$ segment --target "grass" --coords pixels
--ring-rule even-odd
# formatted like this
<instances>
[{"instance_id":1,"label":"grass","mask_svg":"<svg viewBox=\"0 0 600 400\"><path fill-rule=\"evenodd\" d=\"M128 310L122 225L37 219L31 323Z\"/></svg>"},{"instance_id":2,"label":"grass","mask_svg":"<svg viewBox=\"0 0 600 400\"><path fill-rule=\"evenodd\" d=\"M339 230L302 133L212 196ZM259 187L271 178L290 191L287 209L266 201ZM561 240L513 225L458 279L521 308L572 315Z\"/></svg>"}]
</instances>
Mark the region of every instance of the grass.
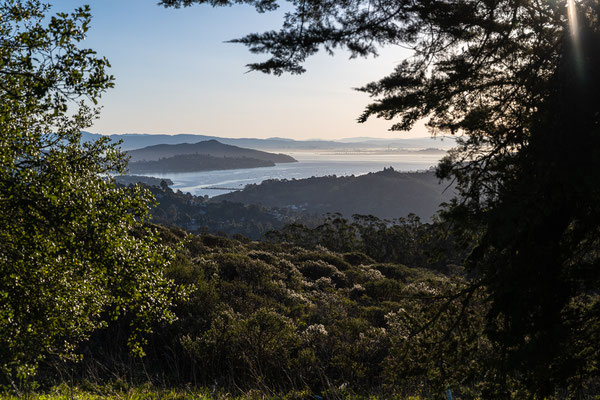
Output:
<instances>
[{"instance_id":1,"label":"grass","mask_svg":"<svg viewBox=\"0 0 600 400\"><path fill-rule=\"evenodd\" d=\"M142 400L150 399L155 400L281 400L315 400L320 398L305 392L295 392L284 395L270 395L257 391L251 391L243 395L233 395L229 393L216 393L208 389L184 389L162 389L147 385L137 386L129 388L121 388L109 386L69 386L64 384L43 392L19 395L0 393L0 400L15 400L19 399L34 400ZM348 395L338 400L383 400L378 397L367 397ZM419 397L410 397L403 400L419 400Z\"/></svg>"},{"instance_id":2,"label":"grass","mask_svg":"<svg viewBox=\"0 0 600 400\"><path fill-rule=\"evenodd\" d=\"M23 395L5 394L0 394L0 400L15 400L19 399L42 400L103 400L107 399L122 400L140 400L144 399L169 400L182 400L186 399L195 400L244 400L243 398L225 393L221 394L210 393L210 390L195 389L191 390L181 389L162 389L150 386L151 385L138 386L127 389L107 387L71 387L67 385L61 385L44 392Z\"/></svg>"}]
</instances>

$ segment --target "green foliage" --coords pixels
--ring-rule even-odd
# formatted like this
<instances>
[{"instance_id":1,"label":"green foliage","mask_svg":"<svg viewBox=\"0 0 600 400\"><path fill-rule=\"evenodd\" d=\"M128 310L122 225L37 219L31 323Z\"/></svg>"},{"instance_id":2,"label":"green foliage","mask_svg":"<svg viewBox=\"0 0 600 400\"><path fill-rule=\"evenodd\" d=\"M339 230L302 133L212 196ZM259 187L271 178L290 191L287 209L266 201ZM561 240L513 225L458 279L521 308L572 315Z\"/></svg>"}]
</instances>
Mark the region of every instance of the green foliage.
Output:
<instances>
[{"instance_id":1,"label":"green foliage","mask_svg":"<svg viewBox=\"0 0 600 400\"><path fill-rule=\"evenodd\" d=\"M291 223L299 219L309 224L316 220L320 221L321 219L304 213L300 213L290 210L275 208L269 208L258 205L247 205L225 201L221 202L214 202L206 198L179 191L174 191L165 185L161 187L155 186L147 186L157 199L157 203L151 208L152 222L167 226L179 226L191 232L199 232L233 236L240 235L252 239L259 239L267 232L281 228L287 223Z\"/></svg>"},{"instance_id":2,"label":"green foliage","mask_svg":"<svg viewBox=\"0 0 600 400\"><path fill-rule=\"evenodd\" d=\"M117 188L108 173L123 171L126 161L116 147L105 140L80 145L81 130L90 125L97 112L89 103L95 104L102 93L113 85L113 78L106 74L108 60L96 56L95 51L79 48L78 43L84 39L90 20L89 7L83 7L70 14L47 15L48 7L37 1L4 0L0 4L0 189L0 383L16 387L21 381L34 376L39 363L50 355L61 358L76 358L75 348L93 331L106 325L109 321L125 315L131 320L129 347L141 355L142 334L149 329L149 322L156 319L173 320L173 315L169 310L173 288L163 274L163 268L170 262L171 250L157 243L156 233L144 226L152 196L139 187Z\"/></svg>"},{"instance_id":3,"label":"green foliage","mask_svg":"<svg viewBox=\"0 0 600 400\"><path fill-rule=\"evenodd\" d=\"M280 243L288 243L319 250L314 253L317 258L330 257L329 262L343 270L347 270L350 264L371 264L375 261L380 262L389 262L439 270L449 272L455 268L452 264L459 264L465 255L465 250L457 246L447 224L439 223L423 224L417 216L410 215L406 218L399 218L392 221L382 220L373 216L354 215L350 221L337 214L327 216L324 222L313 229L298 223L287 225L277 231L268 232L265 236L265 240ZM328 255L323 247L336 252L346 252L340 260L338 256Z\"/></svg>"},{"instance_id":4,"label":"green foliage","mask_svg":"<svg viewBox=\"0 0 600 400\"><path fill-rule=\"evenodd\" d=\"M177 302L175 310L178 320L172 325L157 325L149 339L148 354L144 360L117 355L107 360L115 335L100 338L89 345L91 353L78 368L77 376L84 379L106 376L104 371L118 371L134 381L150 381L163 385L209 385L236 393L255 390L259 397L274 393L296 393L317 394L329 399L350 398L354 396L380 395L386 397L441 393L447 384L470 392L473 399L478 393L478 387L471 388L485 360L489 359L488 341L482 333L484 309L481 290L466 297L470 288L462 276L451 277L426 269L374 262L364 255L352 254L359 262L351 264L344 260L344 255L323 248L316 250L294 246L289 243L245 242L205 235L189 237L169 269L168 276L187 288L189 295L186 300ZM440 369L438 365L440 357L446 358L446 366ZM436 347L437 341L447 340L441 347Z\"/></svg>"}]
</instances>

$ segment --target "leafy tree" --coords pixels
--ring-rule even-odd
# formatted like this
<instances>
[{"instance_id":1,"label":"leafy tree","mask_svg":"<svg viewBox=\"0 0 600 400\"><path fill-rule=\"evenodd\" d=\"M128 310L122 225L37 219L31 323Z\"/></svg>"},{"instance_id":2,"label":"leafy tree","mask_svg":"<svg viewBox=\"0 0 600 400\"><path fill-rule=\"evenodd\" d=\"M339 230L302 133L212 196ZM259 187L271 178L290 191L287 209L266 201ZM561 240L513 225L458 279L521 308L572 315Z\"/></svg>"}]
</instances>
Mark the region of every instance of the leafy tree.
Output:
<instances>
[{"instance_id":1,"label":"leafy tree","mask_svg":"<svg viewBox=\"0 0 600 400\"><path fill-rule=\"evenodd\" d=\"M409 46L413 56L400 63L390 75L361 88L375 98L358 120L362 122L373 116L394 120L391 130L409 130L416 121L425 118L433 134L448 133L458 135L457 146L438 166L439 177L456 179L460 195L445 214L465 236L478 244L467 261L479 283L487 288L491 306L487 320L487 332L494 341L498 355L487 396L509 397L511 389L542 396L550 394L557 388L571 385L575 391L584 392L587 380L598 379L597 366L600 355L594 342L600 334L599 292L600 282L600 198L598 188L600 180L600 79L600 3L596 0L539 1L535 0L386 0L375 2L364 0L293 0L281 30L246 36L233 42L246 44L253 53L271 53L269 60L249 65L250 69L274 74L303 72L302 62L320 49L330 52L338 48L348 49L353 57L375 54L380 46ZM205 3L213 5L252 4L261 12L278 8L277 0L164 0L159 3L169 8Z\"/></svg>"},{"instance_id":2,"label":"leafy tree","mask_svg":"<svg viewBox=\"0 0 600 400\"><path fill-rule=\"evenodd\" d=\"M170 258L170 253L157 243L157 235L143 226L151 197L138 187L117 188L109 173L123 171L126 161L116 147L105 140L82 144L80 130L90 126L98 111L93 106L104 91L113 86L113 78L105 72L110 63L91 50L79 48L78 43L84 39L90 20L89 7L82 7L70 14L62 13L49 17L49 6L36 1L6 0L0 2L0 363L0 384L17 384L19 380L33 376L40 361L49 355L65 358L73 355L76 346L95 329L106 325L107 321L125 315L132 321L130 347L141 352L141 335L152 318L172 319L168 307L173 286L162 274L163 266Z\"/></svg>"}]
</instances>

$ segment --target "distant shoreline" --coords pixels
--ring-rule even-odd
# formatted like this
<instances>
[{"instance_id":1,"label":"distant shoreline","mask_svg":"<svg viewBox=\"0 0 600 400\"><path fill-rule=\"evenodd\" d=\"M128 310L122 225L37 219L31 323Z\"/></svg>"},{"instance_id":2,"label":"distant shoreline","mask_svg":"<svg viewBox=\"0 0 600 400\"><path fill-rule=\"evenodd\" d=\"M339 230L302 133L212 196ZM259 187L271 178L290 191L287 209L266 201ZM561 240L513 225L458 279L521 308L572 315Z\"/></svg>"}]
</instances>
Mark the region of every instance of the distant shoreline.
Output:
<instances>
[{"instance_id":1,"label":"distant shoreline","mask_svg":"<svg viewBox=\"0 0 600 400\"><path fill-rule=\"evenodd\" d=\"M239 191L244 189L242 188L236 188L218 187L205 187L202 189L207 190L216 190L233 191Z\"/></svg>"},{"instance_id":2,"label":"distant shoreline","mask_svg":"<svg viewBox=\"0 0 600 400\"><path fill-rule=\"evenodd\" d=\"M319 152L319 154L324 155L355 155L359 156L380 155L408 154L443 154L448 151L440 149L434 148L429 148L427 149L416 150L408 149L381 149L377 150L363 149L331 151Z\"/></svg>"}]
</instances>

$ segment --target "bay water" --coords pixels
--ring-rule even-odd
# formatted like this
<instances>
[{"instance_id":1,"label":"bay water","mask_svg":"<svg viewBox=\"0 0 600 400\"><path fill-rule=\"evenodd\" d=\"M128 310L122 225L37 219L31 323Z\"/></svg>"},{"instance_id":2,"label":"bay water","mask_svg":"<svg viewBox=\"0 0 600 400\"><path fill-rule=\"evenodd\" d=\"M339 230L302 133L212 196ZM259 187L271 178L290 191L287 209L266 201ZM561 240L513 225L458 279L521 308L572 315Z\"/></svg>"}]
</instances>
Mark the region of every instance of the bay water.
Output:
<instances>
[{"instance_id":1,"label":"bay water","mask_svg":"<svg viewBox=\"0 0 600 400\"><path fill-rule=\"evenodd\" d=\"M360 152L356 153L348 152L285 152L299 161L296 163L285 163L270 167L244 169L211 171L184 173L149 173L144 175L171 179L174 183L171 187L175 190L180 190L198 196L214 196L242 189L248 184L257 184L270 179L290 180L333 175L340 176L360 175L383 170L384 168L391 167L398 171L407 172L423 171L435 166L445 153L440 152L378 152L368 153Z\"/></svg>"}]
</instances>

